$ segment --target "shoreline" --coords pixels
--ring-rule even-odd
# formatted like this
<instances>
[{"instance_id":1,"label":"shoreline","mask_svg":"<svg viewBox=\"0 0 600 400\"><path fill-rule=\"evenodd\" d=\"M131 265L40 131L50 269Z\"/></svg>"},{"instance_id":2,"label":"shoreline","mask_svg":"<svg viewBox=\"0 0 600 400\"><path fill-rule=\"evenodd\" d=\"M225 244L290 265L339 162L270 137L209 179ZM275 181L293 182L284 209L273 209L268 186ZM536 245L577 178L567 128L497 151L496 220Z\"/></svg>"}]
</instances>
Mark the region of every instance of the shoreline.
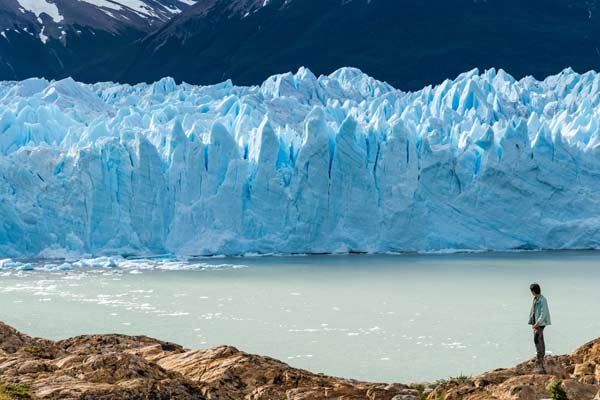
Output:
<instances>
[{"instance_id":1,"label":"shoreline","mask_svg":"<svg viewBox=\"0 0 600 400\"><path fill-rule=\"evenodd\" d=\"M354 260L382 259L408 261L422 259L437 259L441 260L464 259L498 259L520 257L524 258L565 257L573 256L588 257L595 257L600 255L600 250L594 249L570 249L566 250L524 250L502 251L465 251L422 253L353 253L339 254L333 253L311 254L273 254L233 256L188 256L166 255L130 256L117 255L109 256L88 257L44 258L35 257L29 258L0 258L0 272L58 272L100 270L106 269L117 270L147 270L164 269L173 271L217 269L226 268L242 268L292 259L302 259L312 262L319 259L324 260L346 259L350 262Z\"/></svg>"},{"instance_id":2,"label":"shoreline","mask_svg":"<svg viewBox=\"0 0 600 400\"><path fill-rule=\"evenodd\" d=\"M0 400L42 399L91 399L100 398L106 400L162 398L191 399L249 399L260 400L283 399L305 400L312 399L425 400L531 400L550 397L550 386L559 380L571 400L600 400L600 338L587 343L568 355L546 356L546 374L535 374L533 359L509 368L496 369L473 377L461 376L433 382L413 383L375 383L329 376L292 367L274 358L245 353L231 346L221 346L200 350L188 350L177 344L143 336L130 336L113 334L97 335L86 335L55 341L31 337L0 322Z\"/></svg>"},{"instance_id":3,"label":"shoreline","mask_svg":"<svg viewBox=\"0 0 600 400\"><path fill-rule=\"evenodd\" d=\"M49 261L57 262L62 261L72 261L84 259L92 260L97 259L149 260L171 260L184 261L234 259L252 259L298 257L354 257L365 256L369 257L384 256L398 257L415 256L441 256L464 255L503 255L526 254L549 254L596 253L600 254L600 248L579 248L559 249L550 248L546 249L503 249L499 250L489 249L448 249L425 251L398 251L376 252L351 252L309 253L254 253L232 254L196 255L160 254L150 254L146 255L138 254L87 254L56 256L52 257L34 256L13 257L0 255L0 261L30 262Z\"/></svg>"}]
</instances>

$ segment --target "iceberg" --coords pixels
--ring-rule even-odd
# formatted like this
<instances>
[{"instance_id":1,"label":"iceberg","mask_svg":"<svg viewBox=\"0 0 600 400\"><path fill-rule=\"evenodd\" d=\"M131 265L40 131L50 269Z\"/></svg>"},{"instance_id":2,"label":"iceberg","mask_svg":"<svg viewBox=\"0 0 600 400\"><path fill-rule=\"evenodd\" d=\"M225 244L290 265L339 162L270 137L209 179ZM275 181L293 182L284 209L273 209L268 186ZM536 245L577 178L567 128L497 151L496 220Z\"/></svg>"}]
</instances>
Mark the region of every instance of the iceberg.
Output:
<instances>
[{"instance_id":1,"label":"iceberg","mask_svg":"<svg viewBox=\"0 0 600 400\"><path fill-rule=\"evenodd\" d=\"M353 68L343 68L320 78L304 67L297 72L271 76L261 86L239 87L228 81L213 86L195 86L165 78L152 84L127 85L111 83L82 84L70 79L55 81L32 79L19 82L0 82L0 257L54 257L63 254L91 257L135 254L218 255L371 252L421 252L538 249L600 249L600 73L577 74L569 68L540 82L530 76L518 81L502 70L471 71L416 92L402 92Z\"/></svg>"}]
</instances>

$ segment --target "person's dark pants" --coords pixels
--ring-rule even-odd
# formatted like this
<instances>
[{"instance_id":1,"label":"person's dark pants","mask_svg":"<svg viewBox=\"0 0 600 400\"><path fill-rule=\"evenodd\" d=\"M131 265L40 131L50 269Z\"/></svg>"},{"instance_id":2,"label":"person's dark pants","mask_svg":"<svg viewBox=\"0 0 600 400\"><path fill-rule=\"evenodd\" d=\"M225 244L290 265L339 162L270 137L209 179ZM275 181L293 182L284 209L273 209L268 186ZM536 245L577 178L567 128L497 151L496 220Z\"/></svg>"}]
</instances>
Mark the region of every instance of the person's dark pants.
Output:
<instances>
[{"instance_id":1,"label":"person's dark pants","mask_svg":"<svg viewBox=\"0 0 600 400\"><path fill-rule=\"evenodd\" d=\"M534 330L534 343L536 348L537 356L537 362L540 367L543 367L545 352L545 345L543 332L545 327L541 326Z\"/></svg>"}]
</instances>

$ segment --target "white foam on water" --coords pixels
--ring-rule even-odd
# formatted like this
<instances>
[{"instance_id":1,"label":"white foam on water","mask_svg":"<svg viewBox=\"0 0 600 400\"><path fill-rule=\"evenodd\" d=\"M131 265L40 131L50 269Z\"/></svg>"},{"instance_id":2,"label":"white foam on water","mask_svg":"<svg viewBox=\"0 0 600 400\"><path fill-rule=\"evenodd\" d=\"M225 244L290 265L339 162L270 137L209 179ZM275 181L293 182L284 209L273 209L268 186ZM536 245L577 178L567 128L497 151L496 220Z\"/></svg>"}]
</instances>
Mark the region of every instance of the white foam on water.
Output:
<instances>
[{"instance_id":1,"label":"white foam on water","mask_svg":"<svg viewBox=\"0 0 600 400\"><path fill-rule=\"evenodd\" d=\"M222 263L220 264L214 264L193 260L174 258L164 258L158 259L150 258L130 259L112 256L114 257L105 257L57 260L38 260L26 261L11 259L10 258L0 259L0 272L6 276L12 275L14 271L62 272L88 270L93 273L99 272L103 274L118 274L125 271L131 274L141 274L145 271L153 270L176 271L195 271L210 270L243 268L247 267L246 265Z\"/></svg>"}]
</instances>

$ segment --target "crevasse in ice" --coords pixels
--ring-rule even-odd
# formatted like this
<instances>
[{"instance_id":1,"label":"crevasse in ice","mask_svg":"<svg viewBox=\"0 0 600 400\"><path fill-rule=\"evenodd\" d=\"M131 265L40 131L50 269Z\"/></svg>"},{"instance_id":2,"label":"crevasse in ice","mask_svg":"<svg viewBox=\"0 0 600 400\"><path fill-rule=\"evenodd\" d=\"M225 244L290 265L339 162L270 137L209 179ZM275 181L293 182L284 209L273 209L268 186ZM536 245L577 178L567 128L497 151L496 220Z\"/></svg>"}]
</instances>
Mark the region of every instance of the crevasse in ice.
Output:
<instances>
[{"instance_id":1,"label":"crevasse in ice","mask_svg":"<svg viewBox=\"0 0 600 400\"><path fill-rule=\"evenodd\" d=\"M569 69L540 82L530 77L517 81L502 70L470 71L439 85L407 94L349 67L325 76L316 77L303 67L297 73L272 76L258 87L236 87L230 81L210 86L177 85L171 78L133 86L108 83L82 84L69 79L51 82L41 79L0 83L0 254L9 257L70 254L146 254L169 253L184 255L218 254L355 252L596 248L600 248L600 73L578 74Z\"/></svg>"}]
</instances>

